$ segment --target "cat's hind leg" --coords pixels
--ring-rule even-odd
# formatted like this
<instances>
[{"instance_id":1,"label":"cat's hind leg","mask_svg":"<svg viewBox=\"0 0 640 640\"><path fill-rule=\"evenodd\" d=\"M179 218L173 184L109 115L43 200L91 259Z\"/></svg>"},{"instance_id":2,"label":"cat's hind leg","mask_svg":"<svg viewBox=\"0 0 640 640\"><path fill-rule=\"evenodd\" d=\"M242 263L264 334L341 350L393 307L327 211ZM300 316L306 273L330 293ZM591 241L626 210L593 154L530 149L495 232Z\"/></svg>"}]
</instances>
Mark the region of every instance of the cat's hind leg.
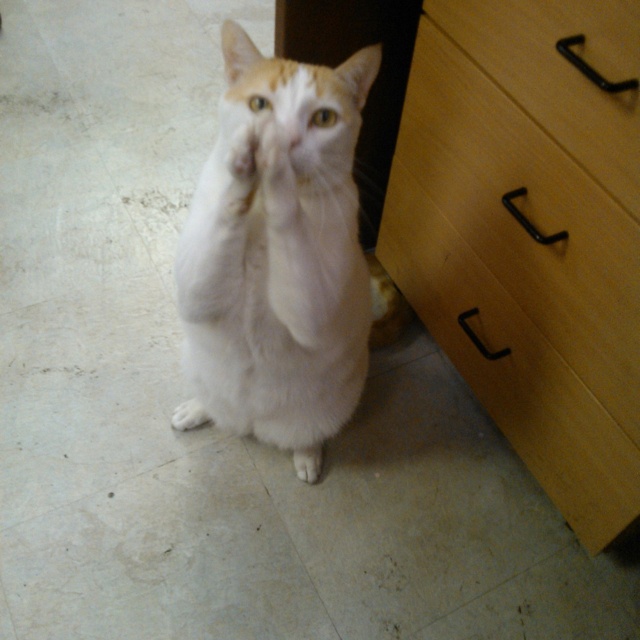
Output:
<instances>
[{"instance_id":1,"label":"cat's hind leg","mask_svg":"<svg viewBox=\"0 0 640 640\"><path fill-rule=\"evenodd\" d=\"M310 484L316 483L320 476L322 468L322 456L323 458L322 443L314 446L302 449L294 450L293 457L295 470L299 479Z\"/></svg>"},{"instance_id":2,"label":"cat's hind leg","mask_svg":"<svg viewBox=\"0 0 640 640\"><path fill-rule=\"evenodd\" d=\"M171 421L172 427L178 430L183 431L192 429L211 421L211 418L202 405L196 398L194 398L179 405L175 410Z\"/></svg>"}]
</instances>

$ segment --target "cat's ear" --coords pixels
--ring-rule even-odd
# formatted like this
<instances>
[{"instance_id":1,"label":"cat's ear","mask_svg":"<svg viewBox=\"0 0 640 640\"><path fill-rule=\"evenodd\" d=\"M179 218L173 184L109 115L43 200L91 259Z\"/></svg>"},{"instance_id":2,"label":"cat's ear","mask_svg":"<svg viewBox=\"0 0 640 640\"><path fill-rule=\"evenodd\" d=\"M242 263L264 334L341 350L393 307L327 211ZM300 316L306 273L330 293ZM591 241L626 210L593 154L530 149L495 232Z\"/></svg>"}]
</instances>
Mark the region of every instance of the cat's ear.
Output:
<instances>
[{"instance_id":1,"label":"cat's ear","mask_svg":"<svg viewBox=\"0 0 640 640\"><path fill-rule=\"evenodd\" d=\"M222 49L225 65L225 74L229 85L232 85L238 80L245 70L263 58L260 52L242 27L233 21L228 20L223 23L221 31L222 39Z\"/></svg>"},{"instance_id":2,"label":"cat's ear","mask_svg":"<svg viewBox=\"0 0 640 640\"><path fill-rule=\"evenodd\" d=\"M382 55L382 46L378 44L361 49L336 69L336 73L349 85L353 93L356 106L360 110L364 107L369 91L378 73L380 67Z\"/></svg>"}]
</instances>

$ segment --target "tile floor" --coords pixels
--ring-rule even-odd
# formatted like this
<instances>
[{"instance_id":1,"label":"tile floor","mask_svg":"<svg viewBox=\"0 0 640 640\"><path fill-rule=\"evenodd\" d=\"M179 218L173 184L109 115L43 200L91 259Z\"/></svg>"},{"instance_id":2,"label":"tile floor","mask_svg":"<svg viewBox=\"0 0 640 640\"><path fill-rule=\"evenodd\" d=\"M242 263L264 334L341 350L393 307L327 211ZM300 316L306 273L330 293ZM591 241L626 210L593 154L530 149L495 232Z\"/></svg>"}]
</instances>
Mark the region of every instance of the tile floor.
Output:
<instances>
[{"instance_id":1,"label":"tile floor","mask_svg":"<svg viewBox=\"0 0 640 640\"><path fill-rule=\"evenodd\" d=\"M636 557L607 554L590 559L428 335L415 325L399 344L375 355L363 403L351 426L330 445L323 483L312 488L297 481L288 455L247 440L224 437L211 428L182 434L168 428L172 409L185 395L177 365L180 334L173 298L172 255L192 189L216 131L215 105L222 83L217 27L226 16L239 18L265 52L273 49L273 0L56 0L1 0L3 28L0 38L1 411L0 452L0 637L5 640L76 639L340 639L640 639L640 571Z\"/></svg>"}]
</instances>

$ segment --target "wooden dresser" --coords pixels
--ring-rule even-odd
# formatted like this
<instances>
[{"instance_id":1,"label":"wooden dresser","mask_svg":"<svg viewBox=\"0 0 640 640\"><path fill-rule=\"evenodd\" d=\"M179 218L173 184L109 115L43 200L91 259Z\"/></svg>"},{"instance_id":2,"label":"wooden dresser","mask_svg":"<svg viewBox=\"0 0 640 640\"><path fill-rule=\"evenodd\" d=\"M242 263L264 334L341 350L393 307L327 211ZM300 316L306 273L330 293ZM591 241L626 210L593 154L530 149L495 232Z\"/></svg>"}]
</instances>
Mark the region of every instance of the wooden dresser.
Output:
<instances>
[{"instance_id":1,"label":"wooden dresser","mask_svg":"<svg viewBox=\"0 0 640 640\"><path fill-rule=\"evenodd\" d=\"M635 0L551 0L542 4L531 0L426 0L419 29L377 247L377 256L589 551L596 554L640 519L640 97L637 87L614 92L611 84L640 77L640 4ZM577 66L585 63L596 71L591 80Z\"/></svg>"}]
</instances>

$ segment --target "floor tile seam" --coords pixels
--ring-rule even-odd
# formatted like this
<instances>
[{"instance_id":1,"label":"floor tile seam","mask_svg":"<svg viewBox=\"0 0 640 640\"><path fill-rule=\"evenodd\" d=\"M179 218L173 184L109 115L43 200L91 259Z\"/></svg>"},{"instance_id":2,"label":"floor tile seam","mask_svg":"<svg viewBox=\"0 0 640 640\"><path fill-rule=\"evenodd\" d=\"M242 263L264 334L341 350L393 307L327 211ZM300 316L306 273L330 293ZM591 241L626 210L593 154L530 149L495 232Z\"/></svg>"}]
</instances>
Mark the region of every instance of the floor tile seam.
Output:
<instances>
[{"instance_id":1,"label":"floor tile seam","mask_svg":"<svg viewBox=\"0 0 640 640\"><path fill-rule=\"evenodd\" d=\"M43 299L43 300L19 306L15 308L6 310L4 311L0 311L0 319L11 315L20 313L41 305L47 304L52 302L61 301L66 298L67 294L61 294L52 297Z\"/></svg>"},{"instance_id":2,"label":"floor tile seam","mask_svg":"<svg viewBox=\"0 0 640 640\"><path fill-rule=\"evenodd\" d=\"M149 246L142 235L136 223L127 206L123 201L123 197L112 174L109 170L103 154L99 148L94 148L100 162L103 171L108 178L109 183L108 188L92 199L93 206L97 206L105 203L109 203L113 201L114 205L121 208L124 212L129 223L138 240L144 249L147 260L141 271L136 269L135 275L144 273L147 269L155 273L159 278L164 292L171 298L171 294L164 280L161 268L154 259ZM71 150L79 146L84 142L76 141L69 144L67 148ZM20 308L25 308L48 300L44 300L30 305L25 305ZM0 317L8 312L0 312ZM90 138L90 134L88 134L91 142L96 142ZM15 311L17 309L10 309L9 312ZM56 299L62 297L56 295Z\"/></svg>"},{"instance_id":3,"label":"floor tile seam","mask_svg":"<svg viewBox=\"0 0 640 640\"><path fill-rule=\"evenodd\" d=\"M125 477L120 478L116 481L112 482L106 482L100 488L80 496L70 501L63 503L45 511L6 526L0 526L0 535L3 535L18 527L31 523L39 519L49 517L53 514L62 510L72 508L73 506L101 495L106 491L115 494L116 490L126 484L133 482L146 475L154 473L159 469L184 459L193 454L211 445L211 442L207 442L195 448L184 451L182 455L178 455L167 461L161 462L150 467L146 467ZM234 437L233 435L224 435L218 442L226 441Z\"/></svg>"},{"instance_id":4,"label":"floor tile seam","mask_svg":"<svg viewBox=\"0 0 640 640\"><path fill-rule=\"evenodd\" d=\"M607 587L606 592L607 600L610 606L617 604L622 610L624 614L630 622L631 626L635 629L638 635L638 639L640 640L640 616L637 611L635 613L632 608L632 602L630 601L618 604L618 600L614 599L611 595L611 589L613 588L609 580L605 580L599 572L598 576Z\"/></svg>"},{"instance_id":5,"label":"floor tile seam","mask_svg":"<svg viewBox=\"0 0 640 640\"><path fill-rule=\"evenodd\" d=\"M160 265L154 260L153 253L150 246L145 240L126 204L122 203L121 205L124 209L138 239L142 244L149 262L160 281L163 290L173 305L176 306L175 300L164 279L162 270ZM116 187L116 193L118 194L118 198L123 198ZM111 173L109 174L111 179L112 179Z\"/></svg>"},{"instance_id":6,"label":"floor tile seam","mask_svg":"<svg viewBox=\"0 0 640 640\"><path fill-rule=\"evenodd\" d=\"M634 612L632 608L632 603L626 600L622 602L613 597L612 593L615 588L612 582L600 569L594 565L594 572L602 584L606 587L604 596L606 599L609 607L617 607L624 615L638 634L638 638L640 639L640 617L637 612Z\"/></svg>"},{"instance_id":7,"label":"floor tile seam","mask_svg":"<svg viewBox=\"0 0 640 640\"><path fill-rule=\"evenodd\" d=\"M367 380L372 380L395 371L411 364L413 364L421 360L435 356L440 354L440 349L437 345L433 350L406 361L393 365L389 368L378 372L372 375L367 376Z\"/></svg>"},{"instance_id":8,"label":"floor tile seam","mask_svg":"<svg viewBox=\"0 0 640 640\"><path fill-rule=\"evenodd\" d=\"M103 166L113 188L113 194L116 199L124 209L138 239L144 245L145 251L150 263L153 267L160 279L164 290L169 297L172 303L177 307L176 301L173 292L165 281L162 265L157 262L154 258L152 249L145 239L141 231L136 223L136 219L132 214L128 205L124 199L128 197L118 185L117 181L114 175L105 159L104 152L98 145L96 151L100 158ZM200 118L203 114L191 114L188 116L173 121L176 122L181 122L186 124L193 120ZM91 131L87 134L91 137ZM177 251L177 242L175 248Z\"/></svg>"},{"instance_id":9,"label":"floor tile seam","mask_svg":"<svg viewBox=\"0 0 640 640\"><path fill-rule=\"evenodd\" d=\"M92 192L88 192L81 196L72 195L66 200L64 194L57 200L49 200L50 204L34 201L11 203L10 208L10 215L27 206L34 216L44 217L49 216L68 216L70 221L78 221L79 225L73 230L84 230L88 223L78 217L97 211L102 207L108 207L112 209L125 206L112 183L106 188L97 189ZM77 142L65 146L66 151L75 152L83 143ZM26 160L35 160L44 156L35 154ZM41 220L35 219L29 222L36 226ZM98 158L103 168L102 158ZM60 220L55 220L56 224L60 224ZM79 219L74 220L74 216Z\"/></svg>"},{"instance_id":10,"label":"floor tile seam","mask_svg":"<svg viewBox=\"0 0 640 640\"><path fill-rule=\"evenodd\" d=\"M124 479L115 486L121 486L126 483L155 472L162 468L183 460L195 454L200 452L209 447L230 441L236 437L234 434L221 434L213 441L209 440L193 448L183 451L182 454L174 456L171 459L146 468L142 469L128 478ZM167 418L167 429L174 429L170 425L170 420Z\"/></svg>"},{"instance_id":11,"label":"floor tile seam","mask_svg":"<svg viewBox=\"0 0 640 640\"><path fill-rule=\"evenodd\" d=\"M95 292L97 284L88 282L84 284L67 289L64 293L50 297L44 297L40 300L5 310L0 312L0 319L13 314L18 314L35 307L54 302L63 302L76 294L80 295ZM152 276L159 280L158 287L167 298L168 302L175 306L176 302L168 291L160 273L153 262L140 270L136 270L128 274L131 278ZM106 286L106 290L117 289L116 282Z\"/></svg>"},{"instance_id":12,"label":"floor tile seam","mask_svg":"<svg viewBox=\"0 0 640 640\"><path fill-rule=\"evenodd\" d=\"M53 507L40 513L34 515L5 526L0 526L0 536L10 532L15 529L22 526L27 525L42 518L46 518L57 512L70 507L99 494L103 492L109 485L107 486L72 500Z\"/></svg>"},{"instance_id":13,"label":"floor tile seam","mask_svg":"<svg viewBox=\"0 0 640 640\"><path fill-rule=\"evenodd\" d=\"M593 568L599 580L606 585L608 592L617 592L617 586L616 574L619 576L625 569L625 564L619 564L609 557L608 562L612 562L612 566L608 570L601 561L605 560L608 552L605 550L600 553L599 559L593 559ZM638 637L640 640L640 605L636 603L634 611L633 601L629 600L629 604L625 603L623 607L631 619L638 632ZM640 591L640 564L635 560L632 565L632 575L629 580L637 579L638 583L638 588Z\"/></svg>"},{"instance_id":14,"label":"floor tile seam","mask_svg":"<svg viewBox=\"0 0 640 640\"><path fill-rule=\"evenodd\" d=\"M571 540L547 555L535 561L523 569L515 573L489 588L434 619L426 625L415 632L410 639L415 638L420 634L437 623L455 614L491 593L500 589L539 566L547 562L556 556L563 553L575 544L575 540Z\"/></svg>"},{"instance_id":15,"label":"floor tile seam","mask_svg":"<svg viewBox=\"0 0 640 640\"><path fill-rule=\"evenodd\" d=\"M50 298L44 298L35 302L31 302L28 304L24 304L13 309L8 309L5 311L0 311L0 319L6 316L14 315L44 304L48 304L52 302L61 302L69 297L69 291L80 291L80 289L68 289L66 292Z\"/></svg>"},{"instance_id":16,"label":"floor tile seam","mask_svg":"<svg viewBox=\"0 0 640 640\"><path fill-rule=\"evenodd\" d=\"M18 638L17 628L14 619L14 615L12 610L8 599L3 577L2 566L0 561L0 588L1 596L4 600L5 608L7 610L12 631L15 638Z\"/></svg>"},{"instance_id":17,"label":"floor tile seam","mask_svg":"<svg viewBox=\"0 0 640 640\"><path fill-rule=\"evenodd\" d=\"M198 26L198 29L203 36L215 47L220 45L211 37L211 34L207 31L206 26L206 18L196 12L187 0L184 0L190 14L191 14ZM222 23L217 21L213 23L217 25L220 30Z\"/></svg>"},{"instance_id":18,"label":"floor tile seam","mask_svg":"<svg viewBox=\"0 0 640 640\"><path fill-rule=\"evenodd\" d=\"M124 209L128 220L135 233L138 240L144 248L148 261L159 278L162 285L163 290L167 292L159 267L154 260L149 246L142 235L127 205L124 201L123 195L118 187L117 182L105 159L104 152L91 135L90 129L87 133L90 140L94 143L96 152L100 159L101 164L109 180L112 192L112 196L118 202L118 206Z\"/></svg>"},{"instance_id":19,"label":"floor tile seam","mask_svg":"<svg viewBox=\"0 0 640 640\"><path fill-rule=\"evenodd\" d=\"M93 142L97 143L105 139L104 134L96 137L92 132L99 131L112 124L112 120L101 118L100 105L92 99L94 97L92 92L83 92L80 83L87 78L83 76L75 78L67 72L65 62L56 58L55 49L52 49L36 24L38 32L46 47L50 58L61 80L74 108L74 114L78 119L77 127L81 133L88 134ZM201 118L211 113L211 105L198 106L191 102L187 103L190 112L186 115L177 115L173 121L187 121L194 118ZM131 121L124 119L120 127L115 127L115 133L121 135L130 133ZM208 45L214 45L198 19L198 31L202 31ZM167 104L157 104L156 108L161 110L167 107ZM213 103L213 107L217 106L217 98ZM141 129L150 125L142 124ZM172 119L167 118L167 123Z\"/></svg>"},{"instance_id":20,"label":"floor tile seam","mask_svg":"<svg viewBox=\"0 0 640 640\"><path fill-rule=\"evenodd\" d=\"M40 27L40 21L36 17L29 5L26 3L22 3L47 53L52 64L55 68L67 94L70 98L74 108L75 113L78 117L80 127L78 133L86 132L87 128L83 116L83 111L80 106L77 96L73 93L71 78L65 71L61 62L57 57L54 50L45 36Z\"/></svg>"},{"instance_id":21,"label":"floor tile seam","mask_svg":"<svg viewBox=\"0 0 640 640\"><path fill-rule=\"evenodd\" d=\"M212 103L199 108L194 108L185 113L175 115L163 121L163 125L171 128L175 128L178 131L183 130L188 131L187 125L194 121L202 120L204 118L210 119L216 116L217 112L212 115L212 109L216 110L218 105L217 96ZM135 122L128 122L127 128L120 129L115 127L113 131L113 135L132 135L131 126L135 126L135 130L150 133L158 132L158 124L139 123ZM106 142L104 136L94 136L95 127L91 125L87 127L85 132L90 141L100 149L100 144ZM216 138L212 138L209 150L202 156L202 163L203 165L212 149ZM196 188L196 182L193 182L193 188ZM199 178L197 174L194 178ZM113 178L111 173L108 174Z\"/></svg>"},{"instance_id":22,"label":"floor tile seam","mask_svg":"<svg viewBox=\"0 0 640 640\"><path fill-rule=\"evenodd\" d=\"M292 535L289 527L266 484L263 476L257 466L253 457L246 444L246 439L242 437L242 442L245 449L258 478L268 496L272 506L278 517L300 564L304 570L305 574L317 597L337 637L342 640L342 636L338 630L336 622L329 612L326 602L320 593L317 585L310 573L307 564L305 563ZM297 479L291 479L293 481L302 482Z\"/></svg>"}]
</instances>

